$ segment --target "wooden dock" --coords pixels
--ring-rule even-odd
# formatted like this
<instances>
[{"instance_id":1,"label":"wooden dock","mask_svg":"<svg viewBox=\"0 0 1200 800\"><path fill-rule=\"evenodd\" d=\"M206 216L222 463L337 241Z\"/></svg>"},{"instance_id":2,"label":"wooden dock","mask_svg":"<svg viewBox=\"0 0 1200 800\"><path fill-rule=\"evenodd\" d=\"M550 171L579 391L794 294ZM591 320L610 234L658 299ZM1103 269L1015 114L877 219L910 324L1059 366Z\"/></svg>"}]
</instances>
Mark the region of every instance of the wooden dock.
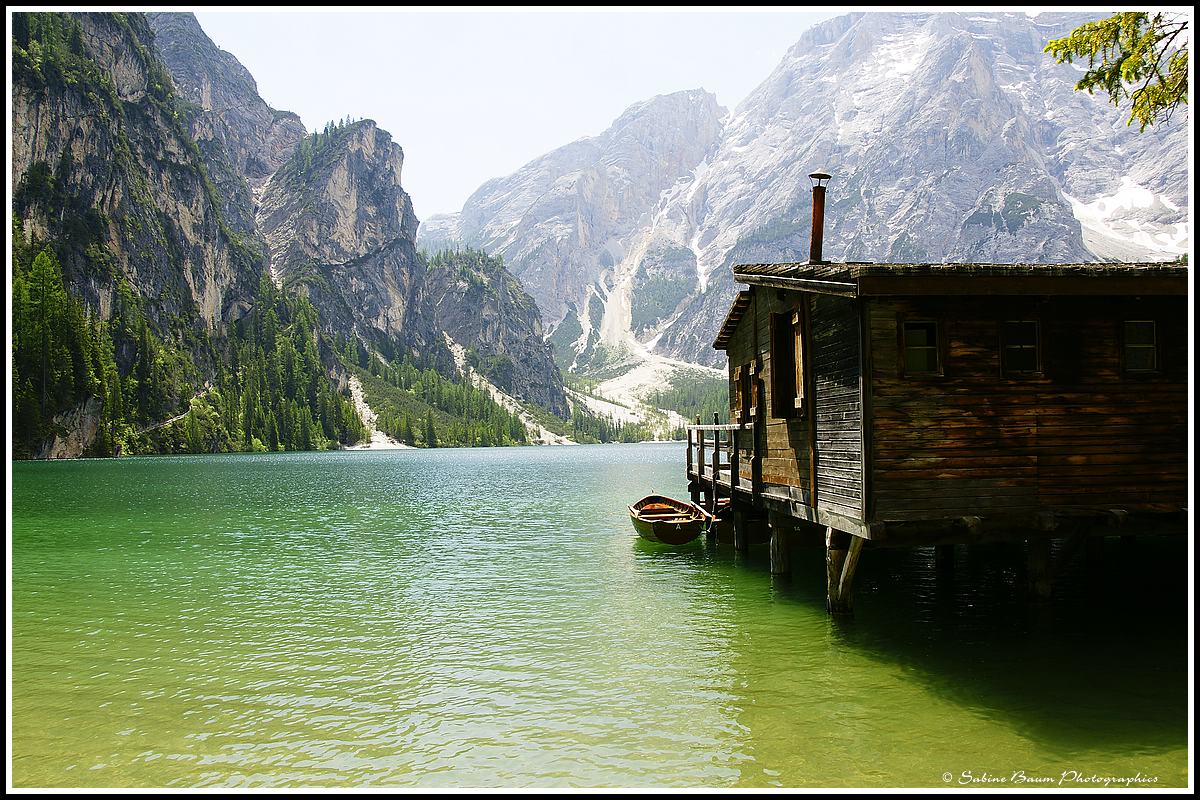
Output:
<instances>
[{"instance_id":1,"label":"wooden dock","mask_svg":"<svg viewBox=\"0 0 1200 800\"><path fill-rule=\"evenodd\" d=\"M687 426L686 472L691 501L713 513L726 501L732 518L732 547L744 553L752 544L769 546L771 574L790 575L792 545L802 538L819 539L825 545L827 604L830 613L851 613L853 579L863 550L884 547L934 547L940 568L947 567L955 546L1015 541L1026 546L1030 593L1038 597L1049 597L1056 576L1080 553L1093 552L1102 537L1121 537L1127 545L1140 535L1180 535L1188 529L1185 510L1130 513L1118 508L1101 511L1081 509L988 517L967 516L944 520L906 521L863 525L859 521L809 506L811 496L795 487L762 479L762 453L755 445L755 424L703 424ZM1063 539L1056 558L1051 557L1052 539ZM709 544L716 544L715 532L709 531Z\"/></svg>"}]
</instances>

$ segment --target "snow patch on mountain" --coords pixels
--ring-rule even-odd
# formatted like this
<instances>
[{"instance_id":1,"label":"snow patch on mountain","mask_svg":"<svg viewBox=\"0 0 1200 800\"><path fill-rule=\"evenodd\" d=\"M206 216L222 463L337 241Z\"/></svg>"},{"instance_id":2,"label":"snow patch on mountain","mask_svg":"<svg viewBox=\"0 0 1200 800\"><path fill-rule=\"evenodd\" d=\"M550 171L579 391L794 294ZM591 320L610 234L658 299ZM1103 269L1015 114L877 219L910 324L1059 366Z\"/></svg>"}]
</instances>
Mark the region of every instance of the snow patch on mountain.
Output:
<instances>
[{"instance_id":1,"label":"snow patch on mountain","mask_svg":"<svg viewBox=\"0 0 1200 800\"><path fill-rule=\"evenodd\" d=\"M1083 226L1085 242L1098 257L1120 259L1144 256L1147 251L1173 258L1188 252L1190 240L1188 226L1183 223L1162 223L1143 219L1133 212L1142 212L1141 216L1163 216L1162 212L1174 213L1181 210L1168 196L1156 193L1125 175L1117 192L1085 202L1064 193L1071 205L1074 216Z\"/></svg>"}]
</instances>

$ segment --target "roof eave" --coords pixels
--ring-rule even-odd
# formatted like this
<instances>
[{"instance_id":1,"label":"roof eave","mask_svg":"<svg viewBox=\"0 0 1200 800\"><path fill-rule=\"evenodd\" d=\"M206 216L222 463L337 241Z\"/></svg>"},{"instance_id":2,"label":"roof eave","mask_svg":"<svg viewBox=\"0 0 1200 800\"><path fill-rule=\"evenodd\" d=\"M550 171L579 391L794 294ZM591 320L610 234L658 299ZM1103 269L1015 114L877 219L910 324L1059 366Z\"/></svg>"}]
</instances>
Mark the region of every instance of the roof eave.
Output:
<instances>
[{"instance_id":1,"label":"roof eave","mask_svg":"<svg viewBox=\"0 0 1200 800\"><path fill-rule=\"evenodd\" d=\"M720 328L716 338L712 344L713 349L720 350L726 350L733 333L749 305L750 301L750 291L741 291L735 298L725 319Z\"/></svg>"},{"instance_id":2,"label":"roof eave","mask_svg":"<svg viewBox=\"0 0 1200 800\"><path fill-rule=\"evenodd\" d=\"M827 294L853 298L859 296L859 285L855 282L838 281L791 277L774 275L758 275L734 272L734 277L736 281L752 285L759 285L771 288Z\"/></svg>"}]
</instances>

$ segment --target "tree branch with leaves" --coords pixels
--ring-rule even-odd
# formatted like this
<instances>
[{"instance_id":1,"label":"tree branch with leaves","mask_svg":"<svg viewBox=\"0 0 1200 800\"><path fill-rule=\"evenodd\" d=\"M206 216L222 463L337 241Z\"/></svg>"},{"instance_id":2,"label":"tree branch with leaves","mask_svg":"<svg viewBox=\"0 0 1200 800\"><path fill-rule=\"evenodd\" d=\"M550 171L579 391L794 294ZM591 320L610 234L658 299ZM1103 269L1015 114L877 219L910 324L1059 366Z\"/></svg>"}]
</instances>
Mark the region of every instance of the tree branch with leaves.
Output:
<instances>
[{"instance_id":1,"label":"tree branch with leaves","mask_svg":"<svg viewBox=\"0 0 1200 800\"><path fill-rule=\"evenodd\" d=\"M1083 24L1064 37L1049 41L1043 50L1054 56L1058 63L1073 63L1076 58L1088 57L1088 69L1075 85L1076 91L1085 90L1092 95L1098 87L1106 92L1115 107L1127 98L1133 101L1128 125L1137 120L1142 132L1150 125L1167 122L1178 106L1187 104L1188 80L1188 36L1189 18L1181 14L1121 12L1104 19Z\"/></svg>"}]
</instances>

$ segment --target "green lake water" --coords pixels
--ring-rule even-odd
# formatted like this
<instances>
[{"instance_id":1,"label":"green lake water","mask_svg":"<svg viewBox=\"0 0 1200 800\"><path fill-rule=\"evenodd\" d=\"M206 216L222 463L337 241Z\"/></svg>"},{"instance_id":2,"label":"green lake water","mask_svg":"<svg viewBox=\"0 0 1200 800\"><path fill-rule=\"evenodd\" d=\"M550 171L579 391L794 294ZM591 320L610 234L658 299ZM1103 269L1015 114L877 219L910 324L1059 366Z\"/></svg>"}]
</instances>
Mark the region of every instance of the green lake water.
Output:
<instances>
[{"instance_id":1,"label":"green lake water","mask_svg":"<svg viewBox=\"0 0 1200 800\"><path fill-rule=\"evenodd\" d=\"M823 606L823 550L797 549L791 578L771 578L764 545L743 556L727 545L662 548L638 542L626 506L651 491L686 497L681 444L644 445L140 458L12 464L12 779L15 786L943 786L974 778L990 788L1043 778L1080 788L1073 778L1141 776L1140 787L1187 785L1188 551L1182 539L1108 540L1101 560L1076 559L1048 605L1025 600L1020 554L1009 547L958 548L952 575L934 568L932 550L865 550L855 586L856 616L832 621Z\"/></svg>"}]
</instances>

